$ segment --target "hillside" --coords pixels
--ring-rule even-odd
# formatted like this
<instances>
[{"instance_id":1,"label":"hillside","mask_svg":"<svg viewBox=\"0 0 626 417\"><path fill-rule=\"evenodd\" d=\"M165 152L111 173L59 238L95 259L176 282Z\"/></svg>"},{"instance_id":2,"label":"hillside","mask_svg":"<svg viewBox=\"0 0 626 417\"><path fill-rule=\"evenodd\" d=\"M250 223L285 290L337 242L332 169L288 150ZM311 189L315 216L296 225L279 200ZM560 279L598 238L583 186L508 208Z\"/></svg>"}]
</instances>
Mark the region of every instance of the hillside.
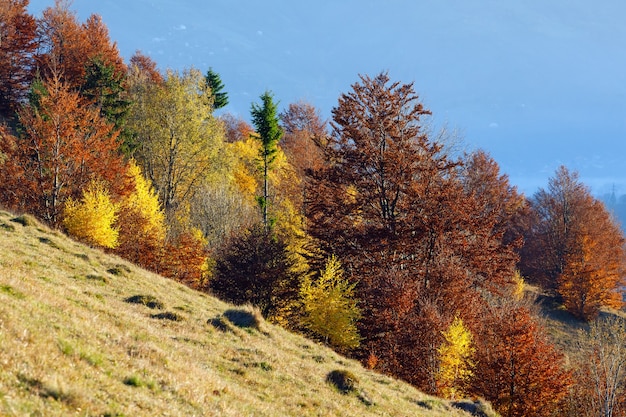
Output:
<instances>
[{"instance_id":1,"label":"hillside","mask_svg":"<svg viewBox=\"0 0 626 417\"><path fill-rule=\"evenodd\" d=\"M144 271L120 259L71 241L61 233L47 229L28 216L17 217L0 211L0 415L91 416L269 416L286 415L309 416L468 416L447 402L421 393L408 385L372 372L320 345L258 320L250 307L234 307L172 281ZM326 381L328 373L347 370L359 380L355 389L345 394Z\"/></svg>"}]
</instances>

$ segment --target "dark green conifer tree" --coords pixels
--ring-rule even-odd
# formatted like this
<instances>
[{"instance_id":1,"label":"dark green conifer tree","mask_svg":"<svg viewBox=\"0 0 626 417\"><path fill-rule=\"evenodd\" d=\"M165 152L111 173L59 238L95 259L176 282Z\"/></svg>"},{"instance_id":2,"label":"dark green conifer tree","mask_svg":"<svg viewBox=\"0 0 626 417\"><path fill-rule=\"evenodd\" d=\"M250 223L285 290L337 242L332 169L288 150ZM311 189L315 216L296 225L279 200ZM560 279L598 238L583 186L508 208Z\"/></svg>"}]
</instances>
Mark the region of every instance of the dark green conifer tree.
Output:
<instances>
[{"instance_id":1,"label":"dark green conifer tree","mask_svg":"<svg viewBox=\"0 0 626 417\"><path fill-rule=\"evenodd\" d=\"M224 85L218 73L214 72L210 67L205 77L207 85L210 89L213 100L213 106L215 110L225 107L229 102L227 93L223 91Z\"/></svg>"},{"instance_id":2,"label":"dark green conifer tree","mask_svg":"<svg viewBox=\"0 0 626 417\"><path fill-rule=\"evenodd\" d=\"M262 164L264 188L263 189L263 196L258 197L258 201L261 208L263 221L266 231L270 229L270 223L268 219L268 201L269 197L268 180L268 176L269 170L278 150L278 143L283 135L283 132L279 124L279 118L277 112L277 103L274 103L272 92L266 91L261 97L262 105L253 103L251 107L252 122L255 128L257 136L261 143L260 155Z\"/></svg>"}]
</instances>

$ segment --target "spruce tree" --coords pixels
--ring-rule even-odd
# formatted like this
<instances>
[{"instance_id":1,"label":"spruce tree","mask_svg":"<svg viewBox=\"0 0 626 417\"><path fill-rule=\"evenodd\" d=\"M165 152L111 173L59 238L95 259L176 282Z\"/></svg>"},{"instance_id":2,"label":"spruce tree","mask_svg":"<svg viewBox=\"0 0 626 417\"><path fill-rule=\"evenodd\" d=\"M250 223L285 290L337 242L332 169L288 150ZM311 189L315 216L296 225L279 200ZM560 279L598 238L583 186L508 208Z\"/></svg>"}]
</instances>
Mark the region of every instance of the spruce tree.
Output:
<instances>
[{"instance_id":1,"label":"spruce tree","mask_svg":"<svg viewBox=\"0 0 626 417\"><path fill-rule=\"evenodd\" d=\"M225 107L229 102L227 93L223 91L224 85L218 73L214 72L210 67L205 77L207 85L210 89L213 100L213 106L215 110Z\"/></svg>"},{"instance_id":2,"label":"spruce tree","mask_svg":"<svg viewBox=\"0 0 626 417\"><path fill-rule=\"evenodd\" d=\"M279 118L277 112L277 103L274 103L272 92L267 91L260 97L263 104L259 105L254 102L251 107L252 122L255 128L257 136L261 143L260 155L263 173L263 195L257 198L262 211L262 217L264 226L267 232L270 225L268 218L268 201L269 197L268 180L268 176L269 170L278 150L278 144L283 134L283 132L279 125Z\"/></svg>"}]
</instances>

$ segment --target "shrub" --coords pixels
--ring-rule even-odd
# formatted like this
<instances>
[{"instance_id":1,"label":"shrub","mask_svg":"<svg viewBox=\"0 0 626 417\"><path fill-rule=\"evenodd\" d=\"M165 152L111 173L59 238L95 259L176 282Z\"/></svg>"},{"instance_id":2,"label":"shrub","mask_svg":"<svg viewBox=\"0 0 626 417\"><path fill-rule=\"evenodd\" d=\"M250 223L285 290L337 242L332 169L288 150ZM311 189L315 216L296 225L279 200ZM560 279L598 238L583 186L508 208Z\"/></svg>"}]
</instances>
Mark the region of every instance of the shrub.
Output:
<instances>
[{"instance_id":1,"label":"shrub","mask_svg":"<svg viewBox=\"0 0 626 417\"><path fill-rule=\"evenodd\" d=\"M215 275L209 282L209 288L217 296L229 302L236 304L243 304L250 303L259 308L263 316L272 320L276 320L283 315L294 301L298 300L300 281L299 276L293 272L292 264L285 243L271 232L267 232L261 227L256 227L237 238L219 254L216 260Z\"/></svg>"}]
</instances>

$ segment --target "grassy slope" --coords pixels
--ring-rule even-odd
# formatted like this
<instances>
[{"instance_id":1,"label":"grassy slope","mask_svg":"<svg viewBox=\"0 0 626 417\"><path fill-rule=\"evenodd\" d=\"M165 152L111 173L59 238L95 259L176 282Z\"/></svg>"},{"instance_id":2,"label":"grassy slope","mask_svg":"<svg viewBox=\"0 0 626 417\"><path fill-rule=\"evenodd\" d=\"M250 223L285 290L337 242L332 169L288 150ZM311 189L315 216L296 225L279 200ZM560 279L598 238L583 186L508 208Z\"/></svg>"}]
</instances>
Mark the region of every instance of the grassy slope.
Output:
<instances>
[{"instance_id":1,"label":"grassy slope","mask_svg":"<svg viewBox=\"0 0 626 417\"><path fill-rule=\"evenodd\" d=\"M576 318L566 310L564 306L555 300L555 297L547 295L540 289L536 287L529 287L529 291L536 300L539 310L540 315L550 338L564 353L571 357L581 355L580 344L584 342L584 333L589 329L589 324ZM609 308L601 308L599 318L616 317L626 318L626 312L623 310L617 310Z\"/></svg>"},{"instance_id":2,"label":"grassy slope","mask_svg":"<svg viewBox=\"0 0 626 417\"><path fill-rule=\"evenodd\" d=\"M206 295L137 268L120 259L83 246L37 224L21 225L10 213L0 212L0 415L91 416L194 416L208 415L231 416L363 416L374 415L405 416L467 416L440 399L427 396L407 385L363 369L357 362L346 359L315 343L265 323L260 330L236 326L222 314L232 307ZM334 369L346 369L356 375L363 393L343 394L325 382L326 375ZM164 305L160 310L124 301L134 295L150 295ZM163 312L174 313L180 322L150 317Z\"/></svg>"}]
</instances>

